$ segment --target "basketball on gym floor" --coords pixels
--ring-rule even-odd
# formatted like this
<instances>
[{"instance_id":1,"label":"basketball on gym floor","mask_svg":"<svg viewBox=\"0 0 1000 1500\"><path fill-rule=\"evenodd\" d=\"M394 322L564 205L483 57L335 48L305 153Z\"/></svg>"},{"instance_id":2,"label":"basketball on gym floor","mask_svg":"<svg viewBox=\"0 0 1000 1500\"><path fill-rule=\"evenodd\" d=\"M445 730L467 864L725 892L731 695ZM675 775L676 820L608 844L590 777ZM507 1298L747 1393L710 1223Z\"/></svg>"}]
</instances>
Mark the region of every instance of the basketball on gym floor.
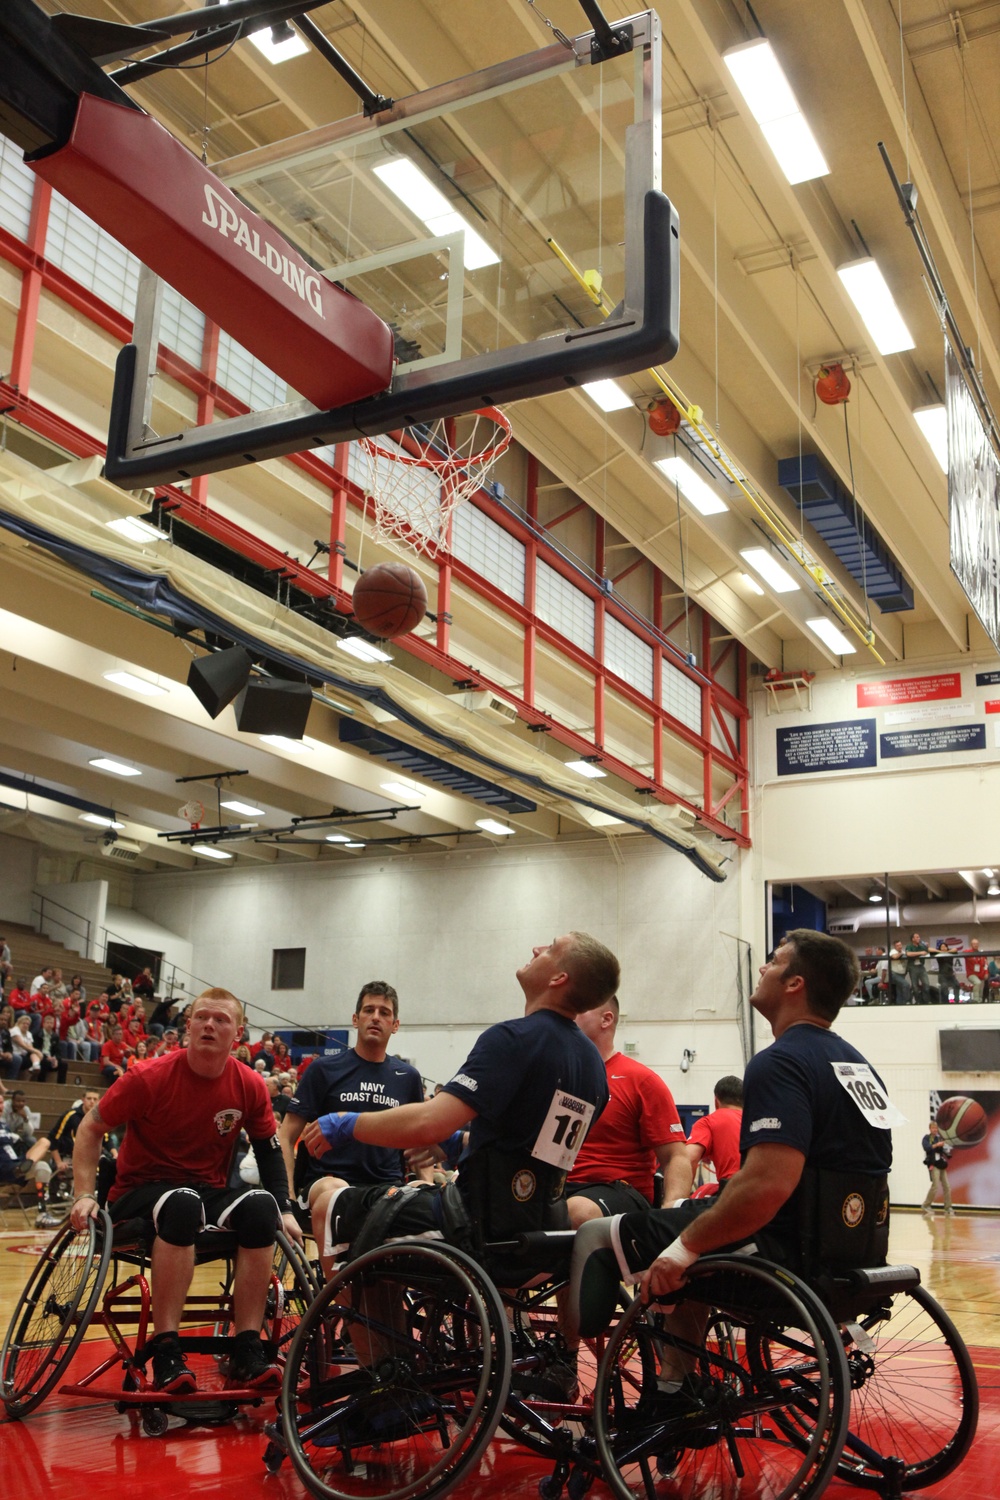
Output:
<instances>
[{"instance_id":1,"label":"basketball on gym floor","mask_svg":"<svg viewBox=\"0 0 1000 1500\"><path fill-rule=\"evenodd\" d=\"M424 618L427 606L427 592L420 575L402 562L379 563L363 572L355 585L352 600L354 614L359 624L376 636L393 639L410 631Z\"/></svg>"},{"instance_id":2,"label":"basketball on gym floor","mask_svg":"<svg viewBox=\"0 0 1000 1500\"><path fill-rule=\"evenodd\" d=\"M936 1115L936 1122L945 1141L955 1147L970 1147L983 1141L987 1133L988 1123L986 1114L981 1104L966 1096L952 1096L942 1101Z\"/></svg>"}]
</instances>

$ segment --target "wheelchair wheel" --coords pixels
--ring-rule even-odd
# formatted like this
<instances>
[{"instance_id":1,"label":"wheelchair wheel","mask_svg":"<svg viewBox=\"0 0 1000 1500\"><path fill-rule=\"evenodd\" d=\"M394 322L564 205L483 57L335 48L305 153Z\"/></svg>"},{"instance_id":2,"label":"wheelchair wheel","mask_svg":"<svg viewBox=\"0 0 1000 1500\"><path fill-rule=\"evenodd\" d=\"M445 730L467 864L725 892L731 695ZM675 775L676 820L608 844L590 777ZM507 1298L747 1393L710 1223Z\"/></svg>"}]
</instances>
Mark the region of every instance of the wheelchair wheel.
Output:
<instances>
[{"instance_id":1,"label":"wheelchair wheel","mask_svg":"<svg viewBox=\"0 0 1000 1500\"><path fill-rule=\"evenodd\" d=\"M883 1488L888 1470L902 1471L901 1488L905 1491L927 1487L940 1481L960 1463L973 1443L978 1419L978 1385L972 1359L951 1319L927 1291L919 1286L895 1293L859 1319L857 1325L846 1325L843 1334L852 1387L849 1427L838 1475L862 1488ZM856 1339L850 1335L852 1326L864 1331Z\"/></svg>"},{"instance_id":2,"label":"wheelchair wheel","mask_svg":"<svg viewBox=\"0 0 1000 1500\"><path fill-rule=\"evenodd\" d=\"M598 1456L609 1484L620 1500L688 1500L691 1495L711 1495L714 1500L805 1500L823 1490L838 1462L846 1428L849 1394L846 1364L836 1328L817 1298L794 1277L765 1261L715 1256L695 1263L671 1313L636 1302L613 1333L598 1372L594 1401L594 1432Z\"/></svg>"},{"instance_id":3,"label":"wheelchair wheel","mask_svg":"<svg viewBox=\"0 0 1000 1500\"><path fill-rule=\"evenodd\" d=\"M392 1241L360 1257L334 1277L306 1313L294 1336L285 1369L281 1398L282 1438L302 1482L320 1500L371 1500L425 1500L444 1493L476 1466L493 1436L506 1397L510 1370L510 1342L503 1306L495 1288L475 1262L457 1250Z\"/></svg>"},{"instance_id":4,"label":"wheelchair wheel","mask_svg":"<svg viewBox=\"0 0 1000 1500\"><path fill-rule=\"evenodd\" d=\"M89 1220L86 1229L76 1233L68 1222L54 1238L35 1267L15 1309L0 1354L0 1394L9 1416L19 1419L33 1411L58 1382L83 1337L102 1291L110 1255L111 1229L107 1215L102 1209L98 1218Z\"/></svg>"},{"instance_id":5,"label":"wheelchair wheel","mask_svg":"<svg viewBox=\"0 0 1000 1500\"><path fill-rule=\"evenodd\" d=\"M262 1329L265 1338L274 1344L280 1362L284 1362L296 1329L304 1313L320 1290L313 1269L302 1248L279 1230L275 1243L272 1267L272 1278L268 1289ZM217 1336L227 1337L232 1334L231 1310L235 1260L228 1260L221 1290L223 1311L215 1323L213 1331Z\"/></svg>"},{"instance_id":6,"label":"wheelchair wheel","mask_svg":"<svg viewBox=\"0 0 1000 1500\"><path fill-rule=\"evenodd\" d=\"M550 1357L559 1358L559 1329L556 1293L564 1283L538 1291L531 1289L504 1297L511 1331L512 1369L510 1394L499 1424L502 1431L540 1456L557 1460L571 1456L574 1446L590 1435L594 1390L598 1367L611 1331L595 1339L581 1340L577 1357L578 1393L572 1401L545 1400L530 1391L534 1376L544 1377ZM627 1310L631 1301L622 1294L619 1307Z\"/></svg>"}]
</instances>

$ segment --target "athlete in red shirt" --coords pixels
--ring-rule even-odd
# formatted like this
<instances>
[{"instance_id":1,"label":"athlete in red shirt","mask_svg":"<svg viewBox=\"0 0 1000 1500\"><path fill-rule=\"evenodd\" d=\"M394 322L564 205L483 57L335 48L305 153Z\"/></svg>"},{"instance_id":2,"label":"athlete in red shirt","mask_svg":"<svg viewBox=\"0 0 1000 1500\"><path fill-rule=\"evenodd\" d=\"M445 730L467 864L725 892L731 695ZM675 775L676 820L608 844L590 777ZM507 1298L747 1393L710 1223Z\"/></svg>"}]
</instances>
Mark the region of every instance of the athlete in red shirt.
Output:
<instances>
[{"instance_id":1,"label":"athlete in red shirt","mask_svg":"<svg viewBox=\"0 0 1000 1500\"><path fill-rule=\"evenodd\" d=\"M611 1101L588 1132L566 1184L570 1222L575 1229L585 1221L654 1205L654 1174L658 1166L663 1167L665 1202L689 1196L692 1174L687 1158L683 1128L672 1095L664 1080L649 1067L615 1050L615 1035L619 1017L618 996L613 996L605 1005L577 1016L577 1025L595 1043L605 1063Z\"/></svg>"},{"instance_id":2,"label":"athlete in red shirt","mask_svg":"<svg viewBox=\"0 0 1000 1500\"><path fill-rule=\"evenodd\" d=\"M743 1088L741 1079L734 1075L728 1075L718 1080L714 1090L714 1112L694 1122L687 1147L687 1152L692 1168L696 1168L703 1158L714 1168L719 1184L734 1175L740 1168L740 1154L739 1145L742 1115Z\"/></svg>"},{"instance_id":3,"label":"athlete in red shirt","mask_svg":"<svg viewBox=\"0 0 1000 1500\"><path fill-rule=\"evenodd\" d=\"M109 1211L114 1222L139 1217L152 1219L152 1305L155 1337L151 1342L154 1388L178 1394L195 1390L195 1380L185 1361L177 1331L194 1270L194 1241L207 1220L231 1230L238 1243L233 1302L234 1347L230 1362L230 1383L264 1389L280 1385L280 1372L260 1339L280 1208L284 1230L295 1241L302 1237L290 1210L287 1181L267 1089L259 1075L230 1056L232 1042L243 1019L243 1005L225 989L209 989L195 1001L191 1011L188 1046L134 1068L116 1081L79 1127L73 1156L75 1199L70 1218L78 1231L98 1212L94 1190L101 1140L106 1131L128 1125L118 1156L117 1178L109 1196ZM249 1134L260 1172L261 1188L227 1189L228 1174L241 1127Z\"/></svg>"}]
</instances>

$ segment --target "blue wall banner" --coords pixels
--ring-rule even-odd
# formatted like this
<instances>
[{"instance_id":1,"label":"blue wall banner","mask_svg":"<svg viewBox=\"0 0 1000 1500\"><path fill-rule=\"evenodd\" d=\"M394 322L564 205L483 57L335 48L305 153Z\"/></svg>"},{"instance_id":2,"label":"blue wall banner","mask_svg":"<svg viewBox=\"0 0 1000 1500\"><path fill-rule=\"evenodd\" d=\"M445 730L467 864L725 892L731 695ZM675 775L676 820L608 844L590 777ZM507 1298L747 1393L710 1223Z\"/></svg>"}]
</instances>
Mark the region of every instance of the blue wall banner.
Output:
<instances>
[{"instance_id":1,"label":"blue wall banner","mask_svg":"<svg viewBox=\"0 0 1000 1500\"><path fill-rule=\"evenodd\" d=\"M868 718L777 730L777 775L788 775L874 767L876 763L875 718Z\"/></svg>"},{"instance_id":2,"label":"blue wall banner","mask_svg":"<svg viewBox=\"0 0 1000 1500\"><path fill-rule=\"evenodd\" d=\"M981 723L893 732L880 735L880 756L882 760L909 756L979 750L986 750L985 725Z\"/></svg>"},{"instance_id":3,"label":"blue wall banner","mask_svg":"<svg viewBox=\"0 0 1000 1500\"><path fill-rule=\"evenodd\" d=\"M991 686L1000 685L1000 670L990 670L992 671L977 672L975 679L977 686Z\"/></svg>"}]
</instances>

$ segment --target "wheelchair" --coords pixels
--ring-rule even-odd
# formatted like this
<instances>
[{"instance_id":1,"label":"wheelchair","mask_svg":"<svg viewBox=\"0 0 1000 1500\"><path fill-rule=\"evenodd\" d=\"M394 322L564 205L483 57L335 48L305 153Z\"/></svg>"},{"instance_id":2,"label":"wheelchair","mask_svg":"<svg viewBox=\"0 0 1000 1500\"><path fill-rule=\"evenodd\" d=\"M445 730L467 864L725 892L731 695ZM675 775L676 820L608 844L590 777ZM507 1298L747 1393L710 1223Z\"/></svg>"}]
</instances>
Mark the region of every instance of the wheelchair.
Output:
<instances>
[{"instance_id":1,"label":"wheelchair","mask_svg":"<svg viewBox=\"0 0 1000 1500\"><path fill-rule=\"evenodd\" d=\"M923 1287L915 1267L878 1264L867 1267L820 1260L818 1249L843 1249L845 1238L839 1207L856 1182L821 1172L808 1186L800 1227L807 1281L758 1254L705 1255L691 1267L670 1311L636 1302L614 1330L599 1371L594 1396L594 1440L603 1473L619 1500L690 1500L707 1493L715 1500L810 1500L834 1477L877 1492L889 1500L938 1482L957 1468L972 1444L978 1420L978 1387L971 1358L951 1319ZM866 1246L881 1262L888 1237L887 1189L871 1191L872 1227Z\"/></svg>"},{"instance_id":2,"label":"wheelchair","mask_svg":"<svg viewBox=\"0 0 1000 1500\"><path fill-rule=\"evenodd\" d=\"M95 1329L103 1330L113 1350L75 1383L60 1386L61 1393L113 1402L119 1411L133 1413L148 1436L166 1432L171 1415L190 1423L214 1424L230 1420L241 1406L260 1404L264 1396L258 1390L224 1387L229 1352L236 1242L232 1234L208 1228L195 1242L196 1275L183 1312L181 1338L185 1351L213 1356L194 1393L166 1395L153 1389L142 1351L152 1330L146 1222L129 1221L113 1226L105 1208L78 1233L67 1220L46 1248L17 1303L0 1351L0 1396L9 1416L18 1420L32 1413L58 1384L85 1339ZM286 1357L296 1325L318 1290L313 1269L300 1248L278 1232L263 1329L282 1362ZM202 1291L206 1279L196 1268L218 1262L218 1286Z\"/></svg>"},{"instance_id":3,"label":"wheelchair","mask_svg":"<svg viewBox=\"0 0 1000 1500\"><path fill-rule=\"evenodd\" d=\"M321 1500L350 1500L378 1496L424 1500L443 1495L476 1469L498 1428L554 1466L538 1485L544 1500L557 1500L565 1485L571 1500L581 1500L598 1474L591 1419L593 1387L605 1339L580 1344L578 1395L531 1394L560 1357L556 1296L565 1283L573 1231L538 1231L481 1247L482 1261L443 1241L392 1239L355 1257L335 1274L301 1321L293 1339L284 1372L279 1420L265 1428L269 1440L263 1463L275 1473L287 1454L306 1487Z\"/></svg>"}]
</instances>

